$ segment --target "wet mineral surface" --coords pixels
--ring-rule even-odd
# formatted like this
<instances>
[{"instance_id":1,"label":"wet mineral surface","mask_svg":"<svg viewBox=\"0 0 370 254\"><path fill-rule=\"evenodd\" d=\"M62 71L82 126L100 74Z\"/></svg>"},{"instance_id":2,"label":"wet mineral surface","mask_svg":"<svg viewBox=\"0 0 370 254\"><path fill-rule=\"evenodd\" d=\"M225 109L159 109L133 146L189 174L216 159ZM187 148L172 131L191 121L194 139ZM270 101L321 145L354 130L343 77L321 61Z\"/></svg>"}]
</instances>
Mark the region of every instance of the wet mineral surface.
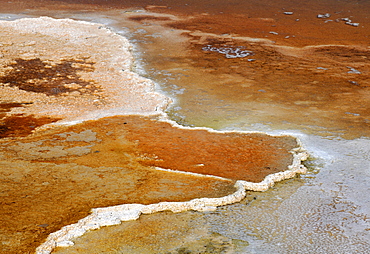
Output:
<instances>
[{"instance_id":1,"label":"wet mineral surface","mask_svg":"<svg viewBox=\"0 0 370 254\"><path fill-rule=\"evenodd\" d=\"M246 165L244 169L240 168L237 159L243 159L244 154L236 155L241 148L239 144L230 139L219 148L219 152L210 158L205 157L201 152L207 152L207 146L212 146L216 134L205 137L200 141L193 141L200 151L195 155L187 156L193 152L187 145L174 148L177 144L161 134L174 128L167 123L161 124L138 116L109 118L47 132L22 139L1 141L2 206L1 213L2 250L9 253L23 253L32 252L45 238L49 234L88 215L90 208L132 203L149 204L164 201L185 201L201 197L221 197L234 192L234 180L212 178L210 175L196 176L156 170L152 167L145 165L154 157L164 166L174 170L181 170L186 167L189 172L207 173L207 170L196 170L202 167L194 164L201 161L204 165L217 163L222 164L225 160L236 159L234 163L229 161L225 173L219 172L213 175L228 177L227 171L233 169L234 178L247 178L259 181L259 178L254 178L256 168L252 169ZM285 151L278 156L282 161L278 164L262 163L266 159L270 159L269 152L274 153L274 149L269 150L265 149L265 154L257 153L248 154L261 161L262 165L270 166L271 170L263 168L263 175L276 171L274 167L286 168L291 162L291 155ZM272 139L271 143L290 149L297 145L292 139L287 137L287 139ZM192 139L197 137L197 132L177 130L176 138ZM244 149L258 150L259 146L250 142L250 138L260 141L260 137L246 135ZM152 132L158 134L146 139L133 139L129 136L146 137L149 129L136 127L147 123ZM154 143L161 152L145 149L145 147ZM193 161L178 162L178 158L186 158ZM229 155L233 150L235 155Z\"/></svg>"},{"instance_id":2,"label":"wet mineral surface","mask_svg":"<svg viewBox=\"0 0 370 254\"><path fill-rule=\"evenodd\" d=\"M293 162L293 155L289 152L300 146L294 137L286 136L275 137L260 133L212 132L206 129L182 128L164 120L159 110L168 101L164 96L151 90L151 83L124 69L118 71L107 63L111 59L115 61L128 58L124 49L118 57L105 51L102 55L94 55L93 47L86 52L85 57L77 60L55 55L50 59L45 58L64 47L64 56L77 52L78 45L83 51L81 43L91 36L101 43L122 48L122 42L107 30L102 35L93 33L103 28L81 22L80 31L77 22L44 18L2 22L4 38L1 73L2 113L2 137L0 141L1 177L1 249L7 253L31 253L52 233L87 216L92 208L124 204L151 204L163 201L180 202L203 197L222 197L235 192L234 184L237 179L260 183L267 175L287 170ZM54 35L57 26L70 44L71 50ZM116 115L123 114L127 116L100 117L113 108ZM98 81L116 75L116 83L106 83ZM92 34L87 33L81 40L81 29L91 30ZM131 106L137 108L139 115L131 115ZM17 29L25 34L26 39L15 33ZM31 24L32 33L27 30L27 22ZM48 50L42 46L50 42ZM117 96L113 89L121 89ZM122 67L129 66L123 60ZM94 44L97 49L103 46ZM105 36L113 38L110 42ZM22 57L13 58L20 53ZM143 116L149 113L155 116Z\"/></svg>"},{"instance_id":3,"label":"wet mineral surface","mask_svg":"<svg viewBox=\"0 0 370 254\"><path fill-rule=\"evenodd\" d=\"M298 136L314 158L306 165L310 167L310 174L301 178L285 181L265 193L250 193L243 202L225 207L209 213L188 212L181 214L164 213L144 216L137 221L88 233L75 241L75 246L56 251L63 253L297 253L369 253L370 202L367 196L370 164L369 143L370 106L369 101L369 4L365 2L331 1L310 1L306 3L282 0L278 1L236 1L226 4L218 1L101 1L3 2L1 9L5 20L23 17L36 17L45 15L57 18L70 18L105 24L128 38L132 44L136 61L135 71L157 82L162 92L174 99L174 103L167 111L170 118L185 126L205 126L221 130L254 130L272 133L285 133ZM60 223L53 228L41 220L29 227L30 231L19 229L2 235L2 248L9 252L21 253L30 252L50 233L85 216L91 207L119 204L112 200L122 198L112 194L113 198L108 202L86 198L95 204L71 208L69 215L81 210L81 216L60 219ZM134 153L135 166L146 169L150 166L168 167L168 159L146 151L152 144L140 144L140 135L132 133L135 147L144 153ZM79 156L89 159L82 163L92 163L92 158L103 150L84 146L88 143L80 143L81 148L65 147L79 153L72 165L78 165ZM218 190L210 188L198 193L205 196L229 193L233 191L231 182L220 181ZM13 108L13 112L21 113L19 105L29 107L29 101L12 102L7 100L1 113ZM36 243L22 244L22 234L28 235ZM150 119L139 117L137 123L145 127ZM202 169L207 163L196 161L197 170ZM174 137L172 149L182 143ZM35 148L29 153L35 153L40 161L40 152ZM48 152L49 146L44 153L45 158L56 151ZM169 176L165 182L170 184L174 179ZM79 134L87 129L71 130ZM48 122L54 122L59 116L55 115ZM209 186L213 186L215 179L211 178ZM84 169L97 167L101 164L95 164ZM119 119L110 118L103 121L115 121ZM19 153L22 149L18 148L12 155ZM54 66L62 63L60 57ZM61 165L66 162L59 158ZM166 129L172 133L176 129ZM45 161L41 163L58 163Z\"/></svg>"},{"instance_id":4,"label":"wet mineral surface","mask_svg":"<svg viewBox=\"0 0 370 254\"><path fill-rule=\"evenodd\" d=\"M69 127L53 129L22 138L2 139L1 144L2 207L1 212L2 249L9 253L22 253L31 252L51 233L88 215L91 208L133 203L150 204L162 201L185 201L202 197L221 197L233 193L235 180L261 181L268 174L286 170L292 162L292 155L288 152L298 146L294 138L288 137L271 137L261 134L209 133L204 130L185 130L174 127L166 122L159 122L146 117L134 116L123 116L92 121ZM153 166L169 169L196 173L204 175L191 175L156 170ZM218 176L223 178L215 178L211 176Z\"/></svg>"}]
</instances>

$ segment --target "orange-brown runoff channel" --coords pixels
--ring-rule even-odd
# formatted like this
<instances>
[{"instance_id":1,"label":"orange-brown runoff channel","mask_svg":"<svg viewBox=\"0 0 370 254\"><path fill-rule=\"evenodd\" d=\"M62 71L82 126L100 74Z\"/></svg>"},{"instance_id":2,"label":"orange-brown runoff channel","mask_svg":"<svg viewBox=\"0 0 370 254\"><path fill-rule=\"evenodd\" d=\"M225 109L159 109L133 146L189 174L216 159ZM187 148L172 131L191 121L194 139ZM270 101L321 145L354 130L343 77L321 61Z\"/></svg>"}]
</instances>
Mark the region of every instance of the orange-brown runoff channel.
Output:
<instances>
[{"instance_id":1,"label":"orange-brown runoff channel","mask_svg":"<svg viewBox=\"0 0 370 254\"><path fill-rule=\"evenodd\" d=\"M45 239L51 233L88 215L91 208L109 206L127 203L135 203L148 204L163 201L184 201L201 197L222 197L235 191L233 185L236 179L260 182L266 175L287 169L292 161L292 156L288 151L298 146L293 137L272 137L261 134L213 133L203 130L191 130L174 127L168 123L157 121L148 117L134 116L123 116L100 119L72 126L52 129L15 140L3 139L0 144L1 207L0 212L0 231L3 244L1 248L1 253L32 253ZM156 170L152 166L218 176L230 179L226 180Z\"/></svg>"}]
</instances>

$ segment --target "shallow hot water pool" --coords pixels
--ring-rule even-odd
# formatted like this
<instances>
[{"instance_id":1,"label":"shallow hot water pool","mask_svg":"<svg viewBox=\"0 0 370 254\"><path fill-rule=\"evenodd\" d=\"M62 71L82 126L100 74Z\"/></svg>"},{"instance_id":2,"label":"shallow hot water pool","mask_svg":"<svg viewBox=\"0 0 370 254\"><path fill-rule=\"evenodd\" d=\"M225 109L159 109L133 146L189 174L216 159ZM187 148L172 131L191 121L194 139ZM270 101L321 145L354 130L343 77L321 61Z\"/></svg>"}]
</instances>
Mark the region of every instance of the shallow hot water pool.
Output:
<instances>
[{"instance_id":1,"label":"shallow hot water pool","mask_svg":"<svg viewBox=\"0 0 370 254\"><path fill-rule=\"evenodd\" d=\"M368 182L370 178L370 85L369 81L370 57L368 38L370 23L367 16L370 10L368 3L357 3L324 1L300 4L289 1L247 1L235 1L231 4L222 4L217 1L149 3L145 1L121 4L116 2L91 4L87 1L34 4L20 2L19 6L4 4L2 19L45 16L90 21L107 25L114 31L128 38L132 44L136 66L134 71L157 82L157 89L173 99L174 103L166 110L170 118L185 126L204 126L219 130L260 131L272 134L288 134L299 138L312 157L305 164L310 171L305 175L281 182L265 192L249 192L243 201L208 212L187 212L176 214L168 212L142 216L139 220L90 232L75 240L75 246L57 249L56 253L363 253L370 252L370 203ZM236 48L249 53L227 58L227 49L235 55ZM346 17L360 26L346 25ZM327 13L331 16L322 19L316 15Z\"/></svg>"}]
</instances>

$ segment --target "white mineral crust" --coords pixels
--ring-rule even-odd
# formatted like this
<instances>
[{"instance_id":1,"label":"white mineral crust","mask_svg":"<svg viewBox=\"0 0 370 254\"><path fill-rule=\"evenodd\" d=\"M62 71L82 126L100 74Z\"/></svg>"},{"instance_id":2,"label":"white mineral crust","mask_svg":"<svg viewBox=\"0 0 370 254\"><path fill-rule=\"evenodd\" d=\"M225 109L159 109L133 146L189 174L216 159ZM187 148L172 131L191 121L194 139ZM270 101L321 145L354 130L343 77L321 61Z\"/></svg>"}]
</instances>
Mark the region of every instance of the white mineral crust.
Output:
<instances>
[{"instance_id":1,"label":"white mineral crust","mask_svg":"<svg viewBox=\"0 0 370 254\"><path fill-rule=\"evenodd\" d=\"M246 190L259 191L264 191L273 186L275 182L291 178L298 174L306 173L306 168L300 163L308 158L308 154L300 148L293 152L293 162L287 171L277 173L266 176L262 182L256 183L238 180L235 184L237 191L227 196L219 198L203 198L195 199L185 202L162 202L155 204L146 205L138 204L126 204L103 208L98 208L92 209L92 214L80 220L75 224L69 225L56 232L49 235L45 242L36 249L36 254L50 254L55 247L68 247L73 245L73 239L81 236L86 232L90 230L94 230L104 226L118 225L123 221L137 220L141 214L150 214L163 211L171 211L175 213L191 210L202 212L213 211L218 207L239 202L246 196Z\"/></svg>"}]
</instances>

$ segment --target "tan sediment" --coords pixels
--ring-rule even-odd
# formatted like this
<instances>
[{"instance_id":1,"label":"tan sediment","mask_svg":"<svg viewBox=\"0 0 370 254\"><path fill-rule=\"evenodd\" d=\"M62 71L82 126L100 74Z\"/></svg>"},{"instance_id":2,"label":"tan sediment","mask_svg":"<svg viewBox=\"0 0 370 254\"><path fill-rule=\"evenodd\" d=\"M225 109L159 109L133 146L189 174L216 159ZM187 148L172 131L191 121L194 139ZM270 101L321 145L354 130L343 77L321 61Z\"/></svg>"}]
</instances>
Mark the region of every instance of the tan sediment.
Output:
<instances>
[{"instance_id":1,"label":"tan sediment","mask_svg":"<svg viewBox=\"0 0 370 254\"><path fill-rule=\"evenodd\" d=\"M68 19L59 20L45 17L34 19L21 19L13 21L0 21L2 42L0 63L1 69L1 82L0 96L12 102L27 103L26 107L13 108L11 113L45 115L56 118L63 118L64 122L72 121L77 122L86 119L95 119L110 115L125 114L157 114L169 104L169 99L154 91L154 83L141 77L132 71L133 61L128 40L114 33L102 25ZM16 71L21 75L23 80L15 81ZM38 90L28 90L27 87L37 87ZM30 71L22 73L23 69L34 69Z\"/></svg>"},{"instance_id":2,"label":"tan sediment","mask_svg":"<svg viewBox=\"0 0 370 254\"><path fill-rule=\"evenodd\" d=\"M18 172L14 176L4 168L2 174L10 179L7 185L19 181L11 178L32 178L29 173L37 175L37 188L24 184L8 196L5 202L9 202L9 212L17 212L17 208L23 212L16 229L31 235L36 223L44 227L39 218L50 216L55 231L58 227L63 229L50 234L45 243L37 248L37 253L48 253L57 246L67 246L72 244L72 240L86 232L103 226L114 225L122 221L136 219L139 215L168 210L175 212L190 210L202 211L213 210L217 207L237 202L244 198L247 190L264 191L278 181L293 177L298 173L305 173L305 168L300 164L307 156L295 139L286 140L262 134L219 132L204 128L185 128L167 120L162 111L169 103L169 99L154 91L154 84L131 71L132 59L127 40L113 33L108 29L100 25L68 20L57 20L44 17L37 19L25 19L9 22L0 22L6 41L2 48L4 57L0 58L3 69L1 76L10 77L13 69L31 68L36 65L48 76L23 80L19 84L3 83L0 92L8 101L23 107L13 106L6 110L5 118L19 114L20 118L34 115L40 118L46 116L56 119L63 118L57 123L71 125L88 120L97 120L74 126L55 126L55 130L40 129L33 135L19 139L17 133L2 141L0 154L4 167L9 167ZM238 161L231 163L226 156L204 157L204 161L196 162L203 153L197 153L191 168L186 161L180 163L175 152L168 157L170 145L176 143L168 140L176 135L197 141L196 136L208 137L197 149L206 150L224 136L236 136L246 144L253 137L259 136L279 145L287 142L287 146L280 155L287 154L280 166L269 167L277 157L274 145L269 147L263 142L254 145L251 154L257 154L256 160L261 164L246 175L242 168L234 169ZM82 197L65 197L76 194L72 190L75 179L85 178L82 185L77 188L80 193L91 188L96 195L84 194L86 199L98 199L98 185L107 189L100 191L105 195L114 192L115 197L111 200L96 203L105 207L121 202L142 202L142 204L128 204L92 210L92 214L66 227L62 216L69 216L68 205L83 204L81 215L85 215L88 204L81 202ZM194 186L206 188L196 193L186 193L181 197L176 197L177 187L164 191L155 180L169 181L177 171L183 171L175 178L188 184L193 179L197 181ZM111 188L104 185L114 182L118 185L127 183L131 180L114 179L115 172L128 171L138 187ZM226 138L223 143L231 147L222 152L238 155L245 163L244 152L237 153L239 143L233 144L232 139ZM107 116L132 114L143 115L156 115L153 119L133 116L100 119ZM41 236L52 229L33 238L29 236L23 243L32 245L43 240ZM58 193L58 198L65 199L65 204L52 208L53 193ZM258 168L266 171L256 179L247 181L239 180L238 176L257 176ZM214 157L227 158L219 169L212 171L217 162ZM178 143L180 155L192 151ZM163 167L173 170L164 175L154 167ZM158 191L145 197L137 197L153 188ZM235 181L236 192L225 196L231 190L230 185ZM32 188L32 201L24 199ZM41 90L29 90L28 85L39 86ZM42 205L51 211L36 211ZM120 191L126 198L118 197L114 191ZM65 73L58 75L59 68L64 66ZM77 216L71 216L67 221L76 221ZM57 180L63 171L65 175L63 180ZM27 218L32 225L22 225ZM126 122L130 125L132 120L133 126L123 128ZM153 150L159 146L164 153ZM11 200L16 200L17 204L12 206ZM199 196L209 196L209 198L196 198ZM218 144L218 150L222 150L222 145ZM160 122L158 116L166 119ZM8 218L11 214L3 211ZM110 180L100 180L108 176ZM12 232L8 235L12 237L16 234ZM156 142L150 138L159 138ZM62 215L60 219L52 217ZM257 153L264 148L263 153ZM136 194L131 194L139 188Z\"/></svg>"}]
</instances>

